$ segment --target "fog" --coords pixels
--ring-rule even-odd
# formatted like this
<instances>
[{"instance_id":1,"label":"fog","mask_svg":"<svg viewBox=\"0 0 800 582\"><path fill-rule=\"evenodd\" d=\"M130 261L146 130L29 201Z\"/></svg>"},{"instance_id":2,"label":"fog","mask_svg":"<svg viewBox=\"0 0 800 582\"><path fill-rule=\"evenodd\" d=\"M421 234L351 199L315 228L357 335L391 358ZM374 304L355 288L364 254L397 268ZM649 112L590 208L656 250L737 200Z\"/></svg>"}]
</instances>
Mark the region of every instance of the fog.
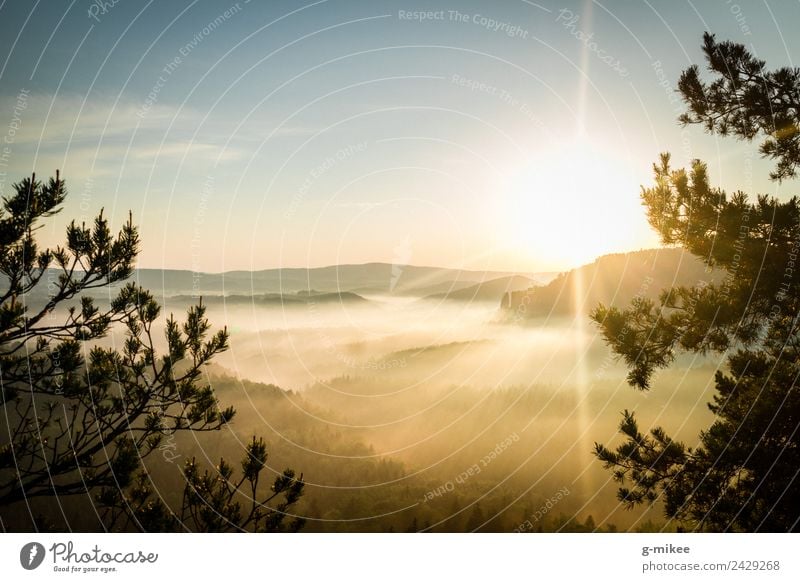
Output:
<instances>
[{"instance_id":1,"label":"fog","mask_svg":"<svg viewBox=\"0 0 800 582\"><path fill-rule=\"evenodd\" d=\"M595 441L614 447L620 441L617 431L622 409L635 410L642 432L661 425L691 448L696 446L698 432L711 421L709 408L717 359L684 357L656 375L650 392L637 392L625 382L626 368L613 357L587 316L509 321L494 302L438 300L372 294L363 300L310 301L304 304L215 299L204 301L213 330L226 326L230 334L230 349L214 358L205 376L223 407L233 405L238 412L230 426L218 432L172 436L167 447L148 457L147 467L161 497L175 506L180 504L183 462L195 456L210 468L223 457L236 464L252 436L264 437L269 447L268 472L278 474L289 466L303 474L307 487L296 512L308 520L305 531L557 531L670 530L659 503L629 512L616 501L617 485L592 454ZM192 298L164 297L160 326L171 313L180 322ZM105 342L121 346L123 330L118 326ZM159 332L157 350L163 350L165 343Z\"/></svg>"},{"instance_id":2,"label":"fog","mask_svg":"<svg viewBox=\"0 0 800 582\"><path fill-rule=\"evenodd\" d=\"M312 303L294 306L211 303L207 315L215 327L228 326L231 349L216 358L207 375L223 405L235 404L238 413L228 432L182 438L180 457L197 454L214 464L220 455L239 457L245 441L255 434L265 436L271 448L270 467L276 472L288 466L303 472L309 487L300 507L311 531L403 531L407 529L513 531L559 491L558 508L538 517L532 529L581 531L590 515L596 528L643 529L663 526L660 507L627 512L615 501L616 486L591 453L595 441L614 445L621 409L637 410L643 431L657 425L667 426L679 438L693 439L709 417L707 406L715 362L688 359L657 375L652 391L642 395L625 384L625 369L613 360L588 318L530 320L524 324L503 322L494 303L439 301L371 295L367 301ZM158 458L151 465L155 473L173 468ZM180 306L167 304L167 311L181 312Z\"/></svg>"},{"instance_id":3,"label":"fog","mask_svg":"<svg viewBox=\"0 0 800 582\"><path fill-rule=\"evenodd\" d=\"M535 382L561 383L570 381L573 369L587 355L580 352L590 341L595 331L568 321L548 322L547 326L532 325L518 326L500 323L496 305L490 303L444 302L402 298L370 297L368 303L349 304L343 303L285 307L235 306L212 306L208 313L214 324L226 324L231 334L231 350L217 362L249 379L297 389L341 375L377 374L406 382L409 388L420 383L430 385L469 384L488 388Z\"/></svg>"}]
</instances>

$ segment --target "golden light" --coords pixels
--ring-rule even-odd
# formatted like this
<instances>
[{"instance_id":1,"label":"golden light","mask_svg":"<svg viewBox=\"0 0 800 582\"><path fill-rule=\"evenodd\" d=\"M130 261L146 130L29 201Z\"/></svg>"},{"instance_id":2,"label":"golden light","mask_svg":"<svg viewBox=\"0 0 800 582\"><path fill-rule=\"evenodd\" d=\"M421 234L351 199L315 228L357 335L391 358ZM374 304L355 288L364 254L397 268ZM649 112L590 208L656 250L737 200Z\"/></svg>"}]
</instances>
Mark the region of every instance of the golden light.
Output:
<instances>
[{"instance_id":1,"label":"golden light","mask_svg":"<svg viewBox=\"0 0 800 582\"><path fill-rule=\"evenodd\" d=\"M501 242L541 265L547 265L556 270L579 266L607 253L628 251L644 246L648 230L639 199L641 179L628 163L613 155L608 147L601 147L584 138L579 138L569 142L555 145L535 155L510 177L504 190L503 211L499 231L506 240Z\"/></svg>"}]
</instances>

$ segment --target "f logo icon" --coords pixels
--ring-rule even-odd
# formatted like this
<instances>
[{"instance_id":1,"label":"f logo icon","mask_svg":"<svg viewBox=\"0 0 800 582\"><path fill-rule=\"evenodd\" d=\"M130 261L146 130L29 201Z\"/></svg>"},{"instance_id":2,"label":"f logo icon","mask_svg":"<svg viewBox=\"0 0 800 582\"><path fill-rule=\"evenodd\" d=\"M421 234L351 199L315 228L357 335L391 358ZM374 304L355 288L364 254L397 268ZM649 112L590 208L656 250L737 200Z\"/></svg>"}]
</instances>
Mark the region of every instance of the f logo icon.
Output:
<instances>
[{"instance_id":1,"label":"f logo icon","mask_svg":"<svg viewBox=\"0 0 800 582\"><path fill-rule=\"evenodd\" d=\"M20 552L20 562L23 568L27 570L33 570L40 566L45 557L45 549L42 544L35 542L30 542L23 546Z\"/></svg>"}]
</instances>

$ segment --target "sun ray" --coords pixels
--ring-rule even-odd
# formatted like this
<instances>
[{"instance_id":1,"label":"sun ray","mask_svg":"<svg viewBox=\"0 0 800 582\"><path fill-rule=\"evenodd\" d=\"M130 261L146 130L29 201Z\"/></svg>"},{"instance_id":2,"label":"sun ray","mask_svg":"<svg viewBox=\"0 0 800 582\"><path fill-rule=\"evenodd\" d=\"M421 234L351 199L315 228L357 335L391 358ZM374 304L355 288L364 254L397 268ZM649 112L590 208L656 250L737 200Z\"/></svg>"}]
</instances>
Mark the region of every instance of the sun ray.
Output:
<instances>
[{"instance_id":1,"label":"sun ray","mask_svg":"<svg viewBox=\"0 0 800 582\"><path fill-rule=\"evenodd\" d=\"M585 290L582 271L576 269L573 280L572 297L574 313L578 314L575 318L576 337L578 344L574 352L576 356L575 371L575 380L578 441L581 454L588 455L590 448L589 436L588 381L589 376L587 358L586 324L585 319L582 315ZM581 73L579 79L577 131L579 143L585 142L586 138L585 118L589 79L590 56L588 46L584 45L581 56ZM592 485L589 481L589 472L581 471L577 484L583 496L591 489ZM592 0L585 0L582 19L590 30L592 25Z\"/></svg>"}]
</instances>

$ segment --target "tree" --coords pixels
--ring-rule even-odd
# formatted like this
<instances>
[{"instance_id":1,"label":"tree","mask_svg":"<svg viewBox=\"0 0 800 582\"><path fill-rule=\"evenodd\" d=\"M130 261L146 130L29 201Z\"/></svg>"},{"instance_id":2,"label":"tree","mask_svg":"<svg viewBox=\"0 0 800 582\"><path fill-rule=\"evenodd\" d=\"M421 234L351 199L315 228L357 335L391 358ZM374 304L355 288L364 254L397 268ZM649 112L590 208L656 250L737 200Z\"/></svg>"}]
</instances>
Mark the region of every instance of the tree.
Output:
<instances>
[{"instance_id":1,"label":"tree","mask_svg":"<svg viewBox=\"0 0 800 582\"><path fill-rule=\"evenodd\" d=\"M688 106L688 111L679 118L682 123L702 123L706 130L750 140L760 135L765 136L760 148L763 155L777 160L777 167L771 175L774 179L794 178L800 159L800 69L785 67L772 71L765 70L765 62L754 57L743 45L730 42L716 42L714 35L705 32L703 49L710 70L719 77L707 84L701 81L699 68L695 65L684 71L679 81L679 89Z\"/></svg>"},{"instance_id":2,"label":"tree","mask_svg":"<svg viewBox=\"0 0 800 582\"><path fill-rule=\"evenodd\" d=\"M673 170L667 153L654 168L655 186L642 189L642 199L649 221L665 245L680 245L726 275L721 283L664 289L658 303L640 298L623 310L599 305L591 315L614 352L629 366L628 383L641 390L649 389L654 372L671 364L677 352L724 354L727 368L715 374L716 393L709 407L715 416L713 424L699 435L699 445L695 450L673 439L659 426L643 434L633 413L625 410L619 429L626 440L614 450L596 443L595 454L621 484L617 497L629 507L663 499L666 517L677 521L683 529L713 531L797 531L800 527L800 386L800 332L798 328L800 309L800 204L796 196L784 202L761 195L752 203L742 191L730 195L709 185L706 165L695 159L690 170ZM707 86L699 81L697 67L685 71L679 87L690 110L682 121L704 121L708 130L730 131L750 140L760 131L770 134L761 151L779 160L774 180L792 176L797 162L797 71L784 69L770 74L739 45L717 42L707 33L704 47L712 69L723 77ZM773 108L771 127L768 122L768 103L785 105ZM794 101L782 94L790 91Z\"/></svg>"},{"instance_id":3,"label":"tree","mask_svg":"<svg viewBox=\"0 0 800 582\"><path fill-rule=\"evenodd\" d=\"M259 477L266 463L267 452L264 440L253 437L252 442L248 444L246 453L242 461L242 475L238 482L232 483L233 469L223 459L214 472L206 471L201 475L195 459L186 462L186 485L184 491L181 518L184 523L191 522L191 530L208 532L239 531L250 528L255 531L298 531L305 523L302 518L286 520L289 511L302 495L304 484L301 477L297 479L293 470L289 469L276 478L266 498L261 501L257 501ZM269 507L269 502L282 497L275 508ZM245 484L249 490L248 495L243 495L242 488ZM248 507L247 511L243 512L243 502Z\"/></svg>"},{"instance_id":4,"label":"tree","mask_svg":"<svg viewBox=\"0 0 800 582\"><path fill-rule=\"evenodd\" d=\"M40 250L35 235L41 221L59 212L67 192L58 173L45 184L32 177L13 185L15 193L4 199L0 214L0 474L0 507L24 502L30 509L37 499L91 493L103 509L105 528L156 530L183 529L211 530L256 528L297 530L303 521L283 519L302 493L303 483L290 469L278 476L267 499L256 503L258 480L267 460L264 442L256 439L247 447L240 481L232 482L233 469L223 460L214 472L201 475L194 460L187 462L183 512L176 513L154 496L143 461L161 445L163 439L181 431L216 431L234 418L234 408L221 409L211 387L201 381L203 366L229 346L226 329L212 333L202 303L190 308L181 324L171 314L164 324L165 353L159 356L155 347L160 308L150 293L131 282L123 285L108 305L101 308L87 292L129 279L141 241L130 217L115 238L101 211L91 227L69 223L64 247ZM105 347L101 341L115 325L125 331L121 350ZM245 514L237 510L237 497L249 496L253 507ZM265 504L279 496L282 500L274 510Z\"/></svg>"}]
</instances>

